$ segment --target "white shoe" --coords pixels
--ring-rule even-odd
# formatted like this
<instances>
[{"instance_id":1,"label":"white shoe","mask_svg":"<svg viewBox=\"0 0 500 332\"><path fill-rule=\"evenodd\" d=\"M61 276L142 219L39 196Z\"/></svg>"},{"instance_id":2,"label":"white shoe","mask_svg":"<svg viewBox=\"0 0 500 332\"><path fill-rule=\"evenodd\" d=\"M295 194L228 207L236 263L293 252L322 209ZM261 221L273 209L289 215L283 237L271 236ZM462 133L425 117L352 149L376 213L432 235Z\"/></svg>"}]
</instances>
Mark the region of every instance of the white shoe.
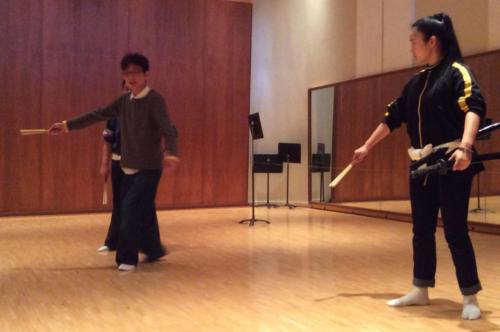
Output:
<instances>
[{"instance_id":1,"label":"white shoe","mask_svg":"<svg viewBox=\"0 0 500 332\"><path fill-rule=\"evenodd\" d=\"M106 252L110 252L111 251L109 247L105 245L102 246L97 249L97 252L102 253Z\"/></svg>"},{"instance_id":2,"label":"white shoe","mask_svg":"<svg viewBox=\"0 0 500 332\"><path fill-rule=\"evenodd\" d=\"M125 264L121 264L118 266L118 270L123 271L131 271L135 270L136 266L135 265Z\"/></svg>"}]
</instances>

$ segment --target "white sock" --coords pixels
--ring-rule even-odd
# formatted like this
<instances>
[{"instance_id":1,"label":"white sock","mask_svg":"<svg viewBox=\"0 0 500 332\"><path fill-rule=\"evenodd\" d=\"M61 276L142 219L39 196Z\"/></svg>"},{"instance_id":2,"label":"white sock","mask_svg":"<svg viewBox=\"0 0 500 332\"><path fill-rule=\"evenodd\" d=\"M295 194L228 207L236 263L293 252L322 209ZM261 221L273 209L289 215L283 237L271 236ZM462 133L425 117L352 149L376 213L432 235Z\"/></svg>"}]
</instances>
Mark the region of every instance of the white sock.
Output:
<instances>
[{"instance_id":1,"label":"white sock","mask_svg":"<svg viewBox=\"0 0 500 332\"><path fill-rule=\"evenodd\" d=\"M121 264L118 266L118 270L123 271L131 271L135 270L136 266L135 265L125 264Z\"/></svg>"},{"instance_id":2,"label":"white sock","mask_svg":"<svg viewBox=\"0 0 500 332\"><path fill-rule=\"evenodd\" d=\"M428 288L426 287L414 287L409 293L399 298L393 299L387 302L387 305L394 307L406 306L415 305L429 305Z\"/></svg>"},{"instance_id":3,"label":"white sock","mask_svg":"<svg viewBox=\"0 0 500 332\"><path fill-rule=\"evenodd\" d=\"M100 247L97 250L97 252L103 253L111 251L110 250L110 248L106 245L104 245Z\"/></svg>"},{"instance_id":4,"label":"white sock","mask_svg":"<svg viewBox=\"0 0 500 332\"><path fill-rule=\"evenodd\" d=\"M466 320L474 320L480 318L481 314L479 306L477 300L476 295L467 295L469 296L464 296L463 303L463 305L462 318Z\"/></svg>"}]
</instances>

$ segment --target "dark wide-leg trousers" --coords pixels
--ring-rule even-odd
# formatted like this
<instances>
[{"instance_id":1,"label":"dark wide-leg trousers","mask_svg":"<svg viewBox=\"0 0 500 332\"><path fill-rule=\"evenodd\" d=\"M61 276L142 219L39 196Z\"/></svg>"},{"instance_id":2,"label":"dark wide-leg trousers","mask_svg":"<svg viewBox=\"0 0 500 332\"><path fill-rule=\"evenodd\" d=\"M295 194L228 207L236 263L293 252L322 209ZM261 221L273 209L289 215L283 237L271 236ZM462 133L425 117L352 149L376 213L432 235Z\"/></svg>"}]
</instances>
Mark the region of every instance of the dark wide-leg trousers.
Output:
<instances>
[{"instance_id":1,"label":"dark wide-leg trousers","mask_svg":"<svg viewBox=\"0 0 500 332\"><path fill-rule=\"evenodd\" d=\"M470 193L474 172L469 169L459 172L450 171L445 175L432 174L425 179L410 179L410 190L413 224L413 243L414 275L413 284L418 287L434 287L435 283L436 263L436 250L435 235L438 213L440 209L443 221L445 237L451 252L456 271L456 275L460 289L463 295L473 295L482 289L478 276L474 250L468 233L467 220Z\"/></svg>"},{"instance_id":2,"label":"dark wide-leg trousers","mask_svg":"<svg viewBox=\"0 0 500 332\"><path fill-rule=\"evenodd\" d=\"M111 174L113 197L113 207L111 219L106 238L104 242L105 245L112 250L116 250L118 243L118 237L120 228L121 200L121 193L122 185L124 174L121 168L119 160L112 160L111 165Z\"/></svg>"},{"instance_id":3,"label":"dark wide-leg trousers","mask_svg":"<svg viewBox=\"0 0 500 332\"><path fill-rule=\"evenodd\" d=\"M155 199L159 181L161 177L161 170L142 170L137 173L132 175L124 175L123 182L121 204L121 218L116 259L117 264L124 264L137 265L139 248L141 248L151 261L166 254L161 244L158 224L156 216Z\"/></svg>"}]
</instances>

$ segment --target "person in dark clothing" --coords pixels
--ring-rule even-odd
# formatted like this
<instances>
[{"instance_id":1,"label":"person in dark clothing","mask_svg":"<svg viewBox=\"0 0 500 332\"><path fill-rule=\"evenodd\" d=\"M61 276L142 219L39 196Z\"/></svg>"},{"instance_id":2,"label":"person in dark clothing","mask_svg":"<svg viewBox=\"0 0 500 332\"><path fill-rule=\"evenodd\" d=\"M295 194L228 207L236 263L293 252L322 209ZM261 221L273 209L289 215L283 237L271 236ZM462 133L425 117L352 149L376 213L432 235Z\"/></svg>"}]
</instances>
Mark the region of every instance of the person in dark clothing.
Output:
<instances>
[{"instance_id":1,"label":"person in dark clothing","mask_svg":"<svg viewBox=\"0 0 500 332\"><path fill-rule=\"evenodd\" d=\"M109 172L111 169L111 176L113 196L113 207L110 225L103 245L97 249L98 252L104 252L115 251L117 247L120 224L121 204L124 173L120 165L121 154L120 153L120 131L118 119L111 119L106 122L106 127L103 133L103 137L104 141L102 151L102 158L100 170L101 175L106 179L109 177ZM146 244L141 242L140 251L145 252ZM154 214L154 224L158 224L156 212ZM163 250L168 253L167 247L163 245Z\"/></svg>"},{"instance_id":2,"label":"person in dark clothing","mask_svg":"<svg viewBox=\"0 0 500 332\"><path fill-rule=\"evenodd\" d=\"M121 153L120 166L124 172L121 193L120 224L116 257L119 270L126 271L134 270L138 262L138 251L141 246L151 262L162 257L166 254L160 240L159 228L156 219L155 198L158 185L164 165L167 169L174 169L179 161L177 154L177 133L169 118L163 97L147 85L149 62L143 54L134 53L125 55L121 62L122 75L130 92L123 95L107 106L60 123L54 123L49 129L49 133L58 134L84 128L101 121L117 118L121 132L120 137ZM165 143L166 149L162 150L162 139Z\"/></svg>"},{"instance_id":3,"label":"person in dark clothing","mask_svg":"<svg viewBox=\"0 0 500 332\"><path fill-rule=\"evenodd\" d=\"M111 178L113 197L113 207L111 219L106 238L103 245L96 251L101 252L115 251L118 243L118 237L120 225L121 193L122 182L124 174L120 166L120 131L117 119L112 119L107 121L106 128L103 132L103 136L104 140L102 152L102 160L100 170L101 175L107 180L109 176L109 172L111 169Z\"/></svg>"},{"instance_id":4,"label":"person in dark clothing","mask_svg":"<svg viewBox=\"0 0 500 332\"><path fill-rule=\"evenodd\" d=\"M409 152L413 160L423 157L432 146L445 145L449 147L454 170L445 175L433 174L423 178L410 179L410 192L413 226L413 254L414 258L413 281L413 288L407 295L387 302L391 306L424 305L429 304L428 287L434 287L436 267L436 250L435 235L438 211L441 210L444 226L445 237L448 243L456 270L456 274L463 298L462 319L477 319L481 315L476 295L481 289L473 247L468 233L467 220L469 197L473 177L480 169L476 166L470 166L473 153L473 147L480 122L486 111L486 105L477 83L470 69L464 64L450 16L441 13L422 18L413 23L410 37L412 52L417 63L426 67L409 80L399 97L388 105L384 119L363 145L354 151L353 162L358 163L362 161L373 147L393 130L405 123L412 147Z\"/></svg>"}]
</instances>

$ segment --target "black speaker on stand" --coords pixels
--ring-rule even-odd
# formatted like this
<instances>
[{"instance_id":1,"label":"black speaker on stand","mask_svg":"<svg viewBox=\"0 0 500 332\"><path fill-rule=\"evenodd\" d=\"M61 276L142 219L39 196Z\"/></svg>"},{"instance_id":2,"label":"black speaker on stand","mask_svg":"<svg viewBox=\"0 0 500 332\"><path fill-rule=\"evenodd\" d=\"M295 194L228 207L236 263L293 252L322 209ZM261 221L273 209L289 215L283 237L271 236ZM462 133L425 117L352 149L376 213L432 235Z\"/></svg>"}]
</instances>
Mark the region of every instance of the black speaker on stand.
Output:
<instances>
[{"instance_id":1,"label":"black speaker on stand","mask_svg":"<svg viewBox=\"0 0 500 332\"><path fill-rule=\"evenodd\" d=\"M301 145L294 143L278 143L278 149L282 162L286 163L286 170L287 175L286 186L286 202L284 206L286 206L291 209L295 208L296 206L289 203L289 163L300 163L301 157Z\"/></svg>"},{"instance_id":2,"label":"black speaker on stand","mask_svg":"<svg viewBox=\"0 0 500 332\"><path fill-rule=\"evenodd\" d=\"M262 139L264 137L260 120L259 113L254 113L249 115L249 126L252 138L251 143L252 167L252 178L251 182L252 190L252 217L249 219L245 219L238 222L241 224L248 222L250 226L254 226L255 222L264 222L270 225L270 222L266 220L258 219L255 218L255 184L254 161L254 141L258 139Z\"/></svg>"}]
</instances>

